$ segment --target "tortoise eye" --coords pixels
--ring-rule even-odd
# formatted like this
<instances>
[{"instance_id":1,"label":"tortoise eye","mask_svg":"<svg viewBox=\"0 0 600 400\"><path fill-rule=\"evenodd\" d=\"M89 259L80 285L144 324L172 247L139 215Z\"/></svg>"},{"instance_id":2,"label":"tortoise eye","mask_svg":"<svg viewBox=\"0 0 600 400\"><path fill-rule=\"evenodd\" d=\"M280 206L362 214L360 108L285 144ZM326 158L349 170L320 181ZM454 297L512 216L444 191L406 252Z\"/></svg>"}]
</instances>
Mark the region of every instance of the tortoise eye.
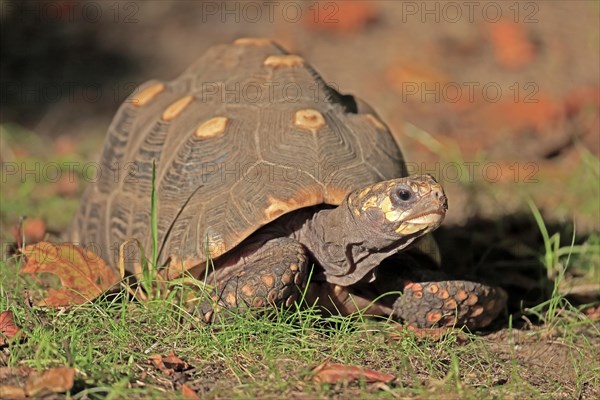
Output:
<instances>
[{"instance_id":1,"label":"tortoise eye","mask_svg":"<svg viewBox=\"0 0 600 400\"><path fill-rule=\"evenodd\" d=\"M398 198L402 200L403 201L407 201L412 197L412 193L409 191L405 189L402 189L398 191Z\"/></svg>"},{"instance_id":2,"label":"tortoise eye","mask_svg":"<svg viewBox=\"0 0 600 400\"><path fill-rule=\"evenodd\" d=\"M405 186L401 186L394 189L392 193L391 198L392 202L397 206L401 206L411 202L414 198L413 192Z\"/></svg>"}]
</instances>

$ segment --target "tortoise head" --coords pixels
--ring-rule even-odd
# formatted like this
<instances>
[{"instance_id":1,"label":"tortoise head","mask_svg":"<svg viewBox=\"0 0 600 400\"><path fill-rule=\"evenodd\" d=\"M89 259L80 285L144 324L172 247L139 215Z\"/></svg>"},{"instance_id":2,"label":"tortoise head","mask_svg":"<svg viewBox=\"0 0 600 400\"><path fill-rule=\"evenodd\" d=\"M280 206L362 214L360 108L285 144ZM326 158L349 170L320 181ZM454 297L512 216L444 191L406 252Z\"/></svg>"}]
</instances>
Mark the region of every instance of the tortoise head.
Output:
<instances>
[{"instance_id":1,"label":"tortoise head","mask_svg":"<svg viewBox=\"0 0 600 400\"><path fill-rule=\"evenodd\" d=\"M381 182L353 192L348 196L348 205L358 225L372 232L373 238L380 237L383 242L395 241L408 237L418 237L426 234L436 229L443 221L447 208L447 200L442 187L431 175L415 175Z\"/></svg>"},{"instance_id":2,"label":"tortoise head","mask_svg":"<svg viewBox=\"0 0 600 400\"><path fill-rule=\"evenodd\" d=\"M319 213L312 229L316 239L311 241L309 249L322 266L327 281L336 285L351 286L369 275L383 260L410 247L416 239L436 229L443 221L447 208L447 199L441 186L429 175L415 175L407 177L384 181L353 191L339 207Z\"/></svg>"}]
</instances>

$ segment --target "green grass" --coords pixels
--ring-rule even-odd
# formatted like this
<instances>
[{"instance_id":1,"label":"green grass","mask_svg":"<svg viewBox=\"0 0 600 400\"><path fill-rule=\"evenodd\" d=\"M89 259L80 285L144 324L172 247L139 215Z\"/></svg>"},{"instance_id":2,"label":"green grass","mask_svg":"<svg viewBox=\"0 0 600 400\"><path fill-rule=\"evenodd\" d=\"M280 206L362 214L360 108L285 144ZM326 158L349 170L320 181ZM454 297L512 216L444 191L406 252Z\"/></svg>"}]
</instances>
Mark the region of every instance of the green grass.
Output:
<instances>
[{"instance_id":1,"label":"green grass","mask_svg":"<svg viewBox=\"0 0 600 400\"><path fill-rule=\"evenodd\" d=\"M488 336L466 334L466 340L453 333L440 341L418 339L409 331L397 331L396 323L321 315L310 307L300 307L292 311L276 310L266 315L237 315L208 327L170 299L155 299L142 303L130 300L125 291L66 311L31 308L25 305L22 295L28 282L18 275L19 259L1 263L0 310L11 309L26 338L10 345L4 364L11 366L25 365L41 369L61 365L73 365L78 372L73 397L110 398L152 398L177 397L180 382L184 379L205 398L243 398L293 396L303 398L339 396L343 397L488 398L492 395L502 399L517 394L526 398L577 397L577 393L598 393L600 328L588 319L565 319L561 312L567 305L563 302L556 303L551 324L528 330L506 329ZM393 383L378 389L364 382L321 386L311 381L311 370L323 361L363 366L398 376ZM171 350L194 367L181 376L167 377L148 364L150 354L168 354Z\"/></svg>"},{"instance_id":2,"label":"green grass","mask_svg":"<svg viewBox=\"0 0 600 400\"><path fill-rule=\"evenodd\" d=\"M158 269L158 210L156 190L156 167L155 160L153 160L152 167L152 178L151 201L151 232L152 244L151 273L154 274Z\"/></svg>"},{"instance_id":3,"label":"green grass","mask_svg":"<svg viewBox=\"0 0 600 400\"><path fill-rule=\"evenodd\" d=\"M518 314L509 317L507 324L488 334L452 333L438 341L417 338L411 331L399 330L395 322L321 315L309 305L288 311L278 310L258 315L237 315L209 326L198 321L198 316L183 305L183 286L177 283L159 296L152 295L142 302L132 299L125 288L115 295L102 297L91 303L65 310L53 310L30 307L24 294L35 289L28 280L18 274L21 260L14 258L0 261L0 311L12 310L24 333L23 339L9 345L0 355L0 366L30 366L39 369L68 365L76 368L76 383L71 398L178 398L184 381L204 398L459 398L463 399L498 398L593 398L600 396L600 324L589 319L580 310L583 306L571 304L565 290L576 278L588 282L600 282L600 235L593 232L583 241L555 230L544 219L541 212L531 203L528 217L536 223L541 239L536 247L529 249L542 263L547 278L554 281L549 299L522 312L525 318L540 321L530 325ZM65 215L73 212L67 204L78 199L62 199L44 189L45 183L17 185L10 181L2 190L0 215L5 226L17 220L20 214L34 215L54 203L47 213L53 226L61 228L71 216L52 216L63 205ZM361 366L397 376L391 384L378 387L362 382L348 384L322 385L312 381L312 369L325 361ZM193 368L167 377L148 363L149 356L156 353L166 355L172 350ZM154 247L150 250L149 268L156 265L156 200L154 194L152 203ZM161 283L150 280L145 283L147 289ZM596 164L594 159L586 161L589 168L594 169ZM33 194L40 190L48 196ZM32 162L43 159L30 156ZM3 227L3 239L9 237Z\"/></svg>"},{"instance_id":4,"label":"green grass","mask_svg":"<svg viewBox=\"0 0 600 400\"><path fill-rule=\"evenodd\" d=\"M587 243L583 245L575 245L575 232L573 232L570 245L561 247L561 237L559 232L550 235L544 222L542 215L534 203L530 199L529 206L542 235L545 252L541 258L546 269L548 279L554 282L550 299L534 308L529 311L536 313L538 317L546 323L551 324L558 315L558 311L573 310L572 306L561 292L560 287L565 280L565 274L572 256L583 255L591 255L600 256L600 245ZM598 270L590 274L593 282L593 276L598 274ZM545 310L545 314L541 315L539 311Z\"/></svg>"}]
</instances>

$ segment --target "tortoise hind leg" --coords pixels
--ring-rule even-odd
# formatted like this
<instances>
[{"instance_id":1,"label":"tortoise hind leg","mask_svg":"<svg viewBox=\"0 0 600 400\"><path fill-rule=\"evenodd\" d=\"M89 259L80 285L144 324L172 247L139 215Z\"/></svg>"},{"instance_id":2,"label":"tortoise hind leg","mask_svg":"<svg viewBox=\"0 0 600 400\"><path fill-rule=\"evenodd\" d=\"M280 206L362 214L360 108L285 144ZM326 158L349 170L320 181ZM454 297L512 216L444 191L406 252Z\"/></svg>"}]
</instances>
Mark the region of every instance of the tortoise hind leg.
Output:
<instances>
[{"instance_id":1,"label":"tortoise hind leg","mask_svg":"<svg viewBox=\"0 0 600 400\"><path fill-rule=\"evenodd\" d=\"M282 306L289 307L298 299L302 291L306 286L308 265L309 259L304 246L294 239L282 237L270 240L249 254L243 254L233 267L237 272L222 279L217 276L216 288L211 296L213 305L202 304L201 308L205 321L210 322L214 317L214 312L221 308L231 309L236 308L249 308L258 309L270 306L278 307ZM206 283L213 284L210 276Z\"/></svg>"}]
</instances>

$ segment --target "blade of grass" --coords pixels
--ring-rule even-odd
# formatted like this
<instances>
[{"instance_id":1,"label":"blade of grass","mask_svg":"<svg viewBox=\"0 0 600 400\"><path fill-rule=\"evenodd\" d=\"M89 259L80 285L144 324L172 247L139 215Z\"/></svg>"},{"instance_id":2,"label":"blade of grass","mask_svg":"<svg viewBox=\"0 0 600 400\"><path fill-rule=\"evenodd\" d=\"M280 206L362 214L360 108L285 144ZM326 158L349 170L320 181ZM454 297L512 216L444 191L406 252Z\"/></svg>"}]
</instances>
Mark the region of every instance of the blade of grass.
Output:
<instances>
[{"instance_id":1,"label":"blade of grass","mask_svg":"<svg viewBox=\"0 0 600 400\"><path fill-rule=\"evenodd\" d=\"M154 159L152 165L152 177L151 200L151 224L152 246L152 275L154 276L157 270L158 262L158 234L157 211L156 184L156 164Z\"/></svg>"},{"instance_id":2,"label":"blade of grass","mask_svg":"<svg viewBox=\"0 0 600 400\"><path fill-rule=\"evenodd\" d=\"M532 200L528 198L528 204L530 208L542 236L545 248L544 261L548 274L548 278L552 279L552 272L554 265L554 254L552 250L552 241L550 237L542 216L539 210Z\"/></svg>"}]
</instances>

